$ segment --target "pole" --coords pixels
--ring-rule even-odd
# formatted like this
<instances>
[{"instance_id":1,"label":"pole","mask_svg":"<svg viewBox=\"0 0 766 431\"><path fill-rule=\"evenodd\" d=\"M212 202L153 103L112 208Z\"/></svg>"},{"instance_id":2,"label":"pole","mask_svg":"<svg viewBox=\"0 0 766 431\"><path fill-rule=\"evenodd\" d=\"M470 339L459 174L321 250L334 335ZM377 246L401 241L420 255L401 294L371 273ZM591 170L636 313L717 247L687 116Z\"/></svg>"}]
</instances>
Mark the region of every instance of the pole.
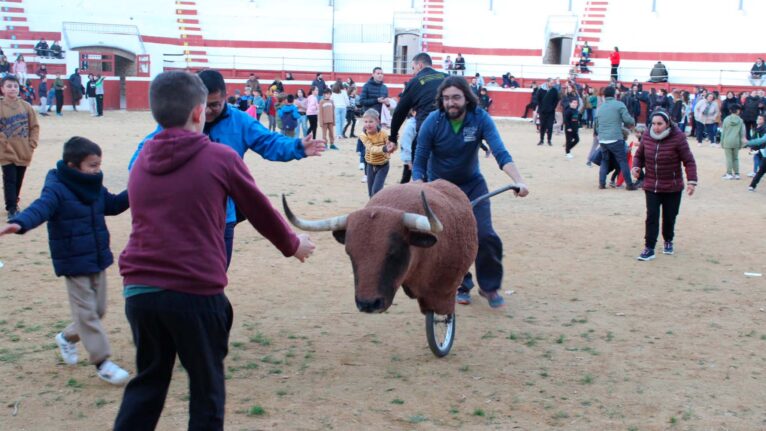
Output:
<instances>
[{"instance_id":1,"label":"pole","mask_svg":"<svg viewBox=\"0 0 766 431\"><path fill-rule=\"evenodd\" d=\"M331 67L331 71L334 76L335 70L335 43L334 45L335 39L335 0L330 0L330 4L332 7L332 22L331 45L331 63L332 61Z\"/></svg>"}]
</instances>

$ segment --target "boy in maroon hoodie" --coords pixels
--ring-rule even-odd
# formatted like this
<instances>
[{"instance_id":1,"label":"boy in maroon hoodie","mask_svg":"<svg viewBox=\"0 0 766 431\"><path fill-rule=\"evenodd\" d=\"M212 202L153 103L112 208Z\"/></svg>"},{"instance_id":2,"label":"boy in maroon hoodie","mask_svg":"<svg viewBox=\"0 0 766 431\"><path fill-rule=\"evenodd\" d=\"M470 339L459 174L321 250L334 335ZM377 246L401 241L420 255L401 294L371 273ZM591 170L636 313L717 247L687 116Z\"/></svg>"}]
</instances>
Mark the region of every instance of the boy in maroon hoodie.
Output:
<instances>
[{"instance_id":1,"label":"boy in maroon hoodie","mask_svg":"<svg viewBox=\"0 0 766 431\"><path fill-rule=\"evenodd\" d=\"M244 163L232 149L212 143L202 132L204 126L207 91L199 77L185 72L166 72L157 76L150 86L150 105L154 118L164 130L146 143L129 176L128 193L131 198L132 230L127 244L119 259L120 272L124 279L125 308L136 348L137 374L127 385L114 430L154 430L161 414L177 354L189 377L190 397L189 429L210 430L223 429L225 397L223 362L228 350L228 339L233 317L232 307L222 291L227 284L225 241L220 234L225 225L226 197L231 196L244 217L285 256L294 256L302 262L314 251L314 245L306 235L296 235L257 187Z\"/></svg>"}]
</instances>

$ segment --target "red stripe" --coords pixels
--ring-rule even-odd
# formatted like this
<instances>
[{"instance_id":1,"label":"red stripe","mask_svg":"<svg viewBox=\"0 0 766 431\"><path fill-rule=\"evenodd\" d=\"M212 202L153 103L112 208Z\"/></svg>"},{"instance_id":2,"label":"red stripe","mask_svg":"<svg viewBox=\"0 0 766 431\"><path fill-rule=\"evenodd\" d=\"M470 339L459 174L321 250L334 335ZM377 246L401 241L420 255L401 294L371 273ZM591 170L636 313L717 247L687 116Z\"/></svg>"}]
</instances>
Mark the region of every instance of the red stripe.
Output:
<instances>
[{"instance_id":1,"label":"red stripe","mask_svg":"<svg viewBox=\"0 0 766 431\"><path fill-rule=\"evenodd\" d=\"M605 21L601 20L583 20L581 23L581 24L586 25L603 25Z\"/></svg>"},{"instance_id":2,"label":"red stripe","mask_svg":"<svg viewBox=\"0 0 766 431\"><path fill-rule=\"evenodd\" d=\"M608 5L608 1L594 1L589 4L593 5Z\"/></svg>"},{"instance_id":3,"label":"red stripe","mask_svg":"<svg viewBox=\"0 0 766 431\"><path fill-rule=\"evenodd\" d=\"M201 31L201 28L199 27L179 27L179 30L184 31Z\"/></svg>"},{"instance_id":4,"label":"red stripe","mask_svg":"<svg viewBox=\"0 0 766 431\"><path fill-rule=\"evenodd\" d=\"M208 61L208 59L204 58L190 58L189 57L188 62L207 63Z\"/></svg>"},{"instance_id":5,"label":"red stripe","mask_svg":"<svg viewBox=\"0 0 766 431\"><path fill-rule=\"evenodd\" d=\"M188 55L207 55L207 52L205 51L200 51L186 50L184 53Z\"/></svg>"},{"instance_id":6,"label":"red stripe","mask_svg":"<svg viewBox=\"0 0 766 431\"><path fill-rule=\"evenodd\" d=\"M620 51L621 60L635 60L664 61L707 62L717 63L722 62L754 63L756 59L763 56L763 53L688 53L666 52L627 52ZM591 57L599 57L606 58L612 51L596 51L595 49Z\"/></svg>"},{"instance_id":7,"label":"red stripe","mask_svg":"<svg viewBox=\"0 0 766 431\"><path fill-rule=\"evenodd\" d=\"M6 30L14 32L29 32L29 30L30 30L28 26L17 26L13 25L11 26L6 26ZM17 35L17 39L19 38Z\"/></svg>"},{"instance_id":8,"label":"red stripe","mask_svg":"<svg viewBox=\"0 0 766 431\"><path fill-rule=\"evenodd\" d=\"M199 20L195 19L191 19L179 18L177 20L178 23L185 24L199 24Z\"/></svg>"},{"instance_id":9,"label":"red stripe","mask_svg":"<svg viewBox=\"0 0 766 431\"><path fill-rule=\"evenodd\" d=\"M211 40L200 40L191 42L195 47L217 47L240 48L262 48L285 49L311 49L332 50L332 43L292 42L260 41ZM152 36L142 36L143 42L151 43L183 46L185 42L191 41L179 38L175 38Z\"/></svg>"},{"instance_id":10,"label":"red stripe","mask_svg":"<svg viewBox=\"0 0 766 431\"><path fill-rule=\"evenodd\" d=\"M4 16L4 21L21 22L26 22L28 18L24 17L12 17L6 16L5 18Z\"/></svg>"},{"instance_id":11,"label":"red stripe","mask_svg":"<svg viewBox=\"0 0 766 431\"><path fill-rule=\"evenodd\" d=\"M485 48L465 47L443 46L443 52L458 52L462 54L481 55L515 56L538 56L542 55L542 50L538 49L499 48Z\"/></svg>"},{"instance_id":12,"label":"red stripe","mask_svg":"<svg viewBox=\"0 0 766 431\"><path fill-rule=\"evenodd\" d=\"M444 27L443 26L435 25L425 25L424 27L425 29L438 30L443 30Z\"/></svg>"},{"instance_id":13,"label":"red stripe","mask_svg":"<svg viewBox=\"0 0 766 431\"><path fill-rule=\"evenodd\" d=\"M36 32L9 30L0 30L0 39L11 39L14 35L16 39L27 40L34 40L42 38L48 40L52 40L56 41L61 39L61 33L55 32Z\"/></svg>"},{"instance_id":14,"label":"red stripe","mask_svg":"<svg viewBox=\"0 0 766 431\"><path fill-rule=\"evenodd\" d=\"M588 15L584 18L605 18L605 14L586 14Z\"/></svg>"},{"instance_id":15,"label":"red stripe","mask_svg":"<svg viewBox=\"0 0 766 431\"><path fill-rule=\"evenodd\" d=\"M582 36L577 38L578 41L598 42L600 42L600 38L594 37L582 37Z\"/></svg>"},{"instance_id":16,"label":"red stripe","mask_svg":"<svg viewBox=\"0 0 766 431\"><path fill-rule=\"evenodd\" d=\"M425 17L425 21L432 22L443 22L443 18L427 17Z\"/></svg>"},{"instance_id":17,"label":"red stripe","mask_svg":"<svg viewBox=\"0 0 766 431\"><path fill-rule=\"evenodd\" d=\"M22 0L4 0L5 3L22 3Z\"/></svg>"},{"instance_id":18,"label":"red stripe","mask_svg":"<svg viewBox=\"0 0 766 431\"><path fill-rule=\"evenodd\" d=\"M588 12L596 12L594 11L602 12L606 12L607 10L607 8L603 7L590 7L585 9L586 14Z\"/></svg>"},{"instance_id":19,"label":"red stripe","mask_svg":"<svg viewBox=\"0 0 766 431\"><path fill-rule=\"evenodd\" d=\"M187 5L192 6L196 5L196 2L190 1L177 1L176 4L179 5Z\"/></svg>"},{"instance_id":20,"label":"red stripe","mask_svg":"<svg viewBox=\"0 0 766 431\"><path fill-rule=\"evenodd\" d=\"M196 10L178 9L176 11L176 15L197 15L197 11Z\"/></svg>"},{"instance_id":21,"label":"red stripe","mask_svg":"<svg viewBox=\"0 0 766 431\"><path fill-rule=\"evenodd\" d=\"M2 11L4 12L13 13L23 13L24 11L24 9L23 8L13 7L2 7Z\"/></svg>"},{"instance_id":22,"label":"red stripe","mask_svg":"<svg viewBox=\"0 0 766 431\"><path fill-rule=\"evenodd\" d=\"M591 33L601 33L602 30L600 29L596 29L582 28L581 27L580 32Z\"/></svg>"},{"instance_id":23,"label":"red stripe","mask_svg":"<svg viewBox=\"0 0 766 431\"><path fill-rule=\"evenodd\" d=\"M13 49L33 49L35 45L31 44L12 44L11 47Z\"/></svg>"},{"instance_id":24,"label":"red stripe","mask_svg":"<svg viewBox=\"0 0 766 431\"><path fill-rule=\"evenodd\" d=\"M431 34L427 33L423 35L424 38L429 39L436 39L441 40L443 39L443 35L439 34Z\"/></svg>"}]
</instances>

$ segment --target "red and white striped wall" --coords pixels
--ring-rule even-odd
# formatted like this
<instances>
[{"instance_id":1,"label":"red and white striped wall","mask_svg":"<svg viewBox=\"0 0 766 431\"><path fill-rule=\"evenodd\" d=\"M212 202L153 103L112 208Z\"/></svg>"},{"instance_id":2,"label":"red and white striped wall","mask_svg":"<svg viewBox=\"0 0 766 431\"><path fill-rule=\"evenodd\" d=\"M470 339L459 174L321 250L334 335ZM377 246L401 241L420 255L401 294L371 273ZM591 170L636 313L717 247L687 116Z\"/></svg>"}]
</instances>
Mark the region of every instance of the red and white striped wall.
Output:
<instances>
[{"instance_id":1,"label":"red and white striped wall","mask_svg":"<svg viewBox=\"0 0 766 431\"><path fill-rule=\"evenodd\" d=\"M421 34L422 52L426 52L431 53L433 63L435 68L440 68L443 63L444 57L443 51L444 17L444 0L424 0L424 15Z\"/></svg>"},{"instance_id":2,"label":"red and white striped wall","mask_svg":"<svg viewBox=\"0 0 766 431\"><path fill-rule=\"evenodd\" d=\"M198 14L196 1L188 0L176 0L176 20L178 25L179 35L184 49L185 61L188 63L208 63L207 52L204 47L204 38Z\"/></svg>"}]
</instances>

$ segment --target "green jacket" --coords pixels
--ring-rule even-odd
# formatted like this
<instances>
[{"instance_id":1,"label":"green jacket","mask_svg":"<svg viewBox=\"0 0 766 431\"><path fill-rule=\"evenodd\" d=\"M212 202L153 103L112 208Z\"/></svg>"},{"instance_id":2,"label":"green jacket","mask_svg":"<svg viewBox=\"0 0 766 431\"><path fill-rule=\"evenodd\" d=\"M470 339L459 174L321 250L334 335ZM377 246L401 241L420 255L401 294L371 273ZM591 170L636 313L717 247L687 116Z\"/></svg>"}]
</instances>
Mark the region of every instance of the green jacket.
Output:
<instances>
[{"instance_id":1,"label":"green jacket","mask_svg":"<svg viewBox=\"0 0 766 431\"><path fill-rule=\"evenodd\" d=\"M738 115L730 114L723 121L721 140L721 144L722 148L734 148L739 149L743 147L742 141L745 136L745 128L743 120Z\"/></svg>"},{"instance_id":2,"label":"green jacket","mask_svg":"<svg viewBox=\"0 0 766 431\"><path fill-rule=\"evenodd\" d=\"M615 141L624 139L622 131L623 122L627 128L635 125L635 121L628 111L624 103L616 100L612 97L608 97L599 107L595 120L594 125L599 141Z\"/></svg>"}]
</instances>

